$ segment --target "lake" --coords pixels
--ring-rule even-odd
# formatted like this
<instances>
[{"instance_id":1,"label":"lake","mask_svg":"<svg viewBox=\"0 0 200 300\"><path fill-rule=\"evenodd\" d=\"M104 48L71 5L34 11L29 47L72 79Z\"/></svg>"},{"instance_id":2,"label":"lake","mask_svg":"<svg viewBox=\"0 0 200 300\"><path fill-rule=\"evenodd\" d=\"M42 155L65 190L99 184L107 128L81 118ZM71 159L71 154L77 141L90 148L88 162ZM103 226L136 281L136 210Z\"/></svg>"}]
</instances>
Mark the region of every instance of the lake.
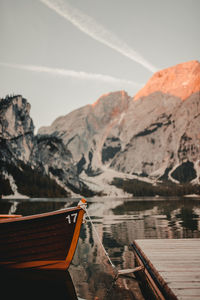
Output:
<instances>
[{"instance_id":1,"label":"lake","mask_svg":"<svg viewBox=\"0 0 200 300\"><path fill-rule=\"evenodd\" d=\"M88 210L94 225L102 242L115 266L119 269L125 269L134 267L134 257L132 251L128 248L134 239L145 239L200 238L200 198L177 198L137 198L131 199L109 198L88 198ZM103 299L110 300L115 299L119 300L140 299L144 299L139 288L138 282L133 278L119 278L115 283L113 280L113 270L99 243L92 226L89 221L82 226L79 242L74 258L68 272L36 271L9 271L0 274L3 279L3 286L10 299L14 296L28 299L26 289L37 299L77 299L98 300ZM74 199L40 199L18 200L0 199L0 214L13 213L25 215L35 214L55 210L66 207L76 206L80 198ZM10 290L6 288L8 286L13 287Z\"/></svg>"}]
</instances>

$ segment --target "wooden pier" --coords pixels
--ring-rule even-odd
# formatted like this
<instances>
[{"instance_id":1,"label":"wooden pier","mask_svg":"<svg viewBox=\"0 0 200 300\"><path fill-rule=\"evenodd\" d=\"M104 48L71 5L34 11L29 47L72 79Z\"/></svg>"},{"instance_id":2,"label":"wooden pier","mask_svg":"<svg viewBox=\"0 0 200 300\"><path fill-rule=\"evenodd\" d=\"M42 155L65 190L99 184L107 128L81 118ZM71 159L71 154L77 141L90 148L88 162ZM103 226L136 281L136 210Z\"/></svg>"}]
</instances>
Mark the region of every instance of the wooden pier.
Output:
<instances>
[{"instance_id":1,"label":"wooden pier","mask_svg":"<svg viewBox=\"0 0 200 300\"><path fill-rule=\"evenodd\" d=\"M141 277L145 278L145 282L150 288L153 295L154 299L163 299L161 300L172 299L194 300L200 299L200 239L154 239L150 240L137 240L133 242L132 246L135 254L137 265L144 267L142 272Z\"/></svg>"}]
</instances>

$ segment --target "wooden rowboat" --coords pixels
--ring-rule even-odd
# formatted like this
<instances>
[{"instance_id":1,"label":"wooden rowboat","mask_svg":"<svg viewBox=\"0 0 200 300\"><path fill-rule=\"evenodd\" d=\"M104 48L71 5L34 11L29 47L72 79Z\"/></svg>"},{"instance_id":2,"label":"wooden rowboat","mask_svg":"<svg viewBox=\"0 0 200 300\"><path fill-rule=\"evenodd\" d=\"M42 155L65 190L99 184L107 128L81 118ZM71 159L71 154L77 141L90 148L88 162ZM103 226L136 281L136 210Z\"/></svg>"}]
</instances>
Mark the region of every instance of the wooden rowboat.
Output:
<instances>
[{"instance_id":1,"label":"wooden rowboat","mask_svg":"<svg viewBox=\"0 0 200 300\"><path fill-rule=\"evenodd\" d=\"M86 200L82 198L77 207L69 208L47 213L40 214L29 216L19 216L1 215L0 222L0 267L23 269L24 268L55 269L68 269L75 252L85 211L84 210L84 205L86 205Z\"/></svg>"}]
</instances>

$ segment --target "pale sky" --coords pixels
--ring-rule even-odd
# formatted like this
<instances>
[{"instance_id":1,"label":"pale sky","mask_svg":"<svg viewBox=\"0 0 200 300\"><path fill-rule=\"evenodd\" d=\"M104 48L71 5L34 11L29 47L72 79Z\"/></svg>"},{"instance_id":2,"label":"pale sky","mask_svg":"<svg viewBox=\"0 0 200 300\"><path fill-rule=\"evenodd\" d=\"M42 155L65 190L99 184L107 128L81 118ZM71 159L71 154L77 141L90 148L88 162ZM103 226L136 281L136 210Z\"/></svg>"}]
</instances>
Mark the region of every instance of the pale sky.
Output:
<instances>
[{"instance_id":1,"label":"pale sky","mask_svg":"<svg viewBox=\"0 0 200 300\"><path fill-rule=\"evenodd\" d=\"M125 90L132 97L143 86L156 70L167 68L176 64L192 60L200 60L200 0L194 0L43 0L0 0L0 97L4 98L7 94L20 94L28 100L31 105L31 116L37 129L42 126L50 125L56 118L82 106L93 103L103 94L114 91Z\"/></svg>"}]
</instances>

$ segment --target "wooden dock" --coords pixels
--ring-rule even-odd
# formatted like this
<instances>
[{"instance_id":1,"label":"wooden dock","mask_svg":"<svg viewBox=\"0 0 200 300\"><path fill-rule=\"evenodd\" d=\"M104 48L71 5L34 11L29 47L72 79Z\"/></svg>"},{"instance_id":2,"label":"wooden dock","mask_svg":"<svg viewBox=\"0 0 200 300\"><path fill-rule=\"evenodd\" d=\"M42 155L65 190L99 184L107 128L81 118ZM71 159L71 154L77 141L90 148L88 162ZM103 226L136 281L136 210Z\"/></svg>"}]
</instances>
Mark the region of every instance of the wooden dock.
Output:
<instances>
[{"instance_id":1,"label":"wooden dock","mask_svg":"<svg viewBox=\"0 0 200 300\"><path fill-rule=\"evenodd\" d=\"M145 279L145 283L147 283L154 295L155 299L160 299L164 300L169 299L181 299L186 300L200 299L200 239L154 239L150 240L135 240L132 245L135 255L137 264L144 267L142 272Z\"/></svg>"}]
</instances>

